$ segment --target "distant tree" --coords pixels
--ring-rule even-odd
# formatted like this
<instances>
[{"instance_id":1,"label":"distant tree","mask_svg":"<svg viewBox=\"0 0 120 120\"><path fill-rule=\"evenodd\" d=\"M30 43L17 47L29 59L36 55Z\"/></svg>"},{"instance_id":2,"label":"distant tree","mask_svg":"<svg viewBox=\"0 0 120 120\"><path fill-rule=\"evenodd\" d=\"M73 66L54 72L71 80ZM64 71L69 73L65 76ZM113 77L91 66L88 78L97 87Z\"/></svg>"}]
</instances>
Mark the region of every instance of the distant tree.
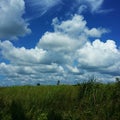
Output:
<instances>
[{"instance_id":1,"label":"distant tree","mask_svg":"<svg viewBox=\"0 0 120 120\"><path fill-rule=\"evenodd\" d=\"M57 83L57 85L60 85L60 80L58 80Z\"/></svg>"},{"instance_id":2,"label":"distant tree","mask_svg":"<svg viewBox=\"0 0 120 120\"><path fill-rule=\"evenodd\" d=\"M120 78L117 77L116 80L116 82L120 83L118 82L120 82Z\"/></svg>"},{"instance_id":3,"label":"distant tree","mask_svg":"<svg viewBox=\"0 0 120 120\"><path fill-rule=\"evenodd\" d=\"M37 83L37 86L40 86L40 83Z\"/></svg>"}]
</instances>

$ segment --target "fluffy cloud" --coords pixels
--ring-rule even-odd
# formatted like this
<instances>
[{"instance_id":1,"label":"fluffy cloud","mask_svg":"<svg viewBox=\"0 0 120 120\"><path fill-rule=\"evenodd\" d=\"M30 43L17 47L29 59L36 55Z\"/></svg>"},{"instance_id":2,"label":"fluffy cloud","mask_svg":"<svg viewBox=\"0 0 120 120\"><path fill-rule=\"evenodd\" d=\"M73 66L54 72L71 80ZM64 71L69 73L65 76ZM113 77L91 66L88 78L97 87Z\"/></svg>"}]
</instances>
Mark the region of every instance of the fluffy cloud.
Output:
<instances>
[{"instance_id":1,"label":"fluffy cloud","mask_svg":"<svg viewBox=\"0 0 120 120\"><path fill-rule=\"evenodd\" d=\"M83 16L78 15L74 15L70 20L68 20L60 22L57 18L53 19L53 23L52 24L54 27L54 32L47 32L43 35L38 44L38 47L41 47L47 49L54 49L54 51L62 50L65 51L65 48L66 50L66 51L72 51L76 49L84 44L86 44L85 43L89 37L101 37L103 33L109 32L106 29L102 28L94 28L90 29L86 26L87 22L84 20Z\"/></svg>"},{"instance_id":2,"label":"fluffy cloud","mask_svg":"<svg viewBox=\"0 0 120 120\"><path fill-rule=\"evenodd\" d=\"M115 75L113 74L117 75L116 74L120 75L118 71L120 71L120 61L119 63L120 55L120 51L118 50L116 45L114 41L112 40L107 40L105 43L97 39L98 40L93 41L93 43L87 42L85 46L77 51L77 55L80 68L81 66L84 70L85 69L89 68L87 69L91 71L96 71L98 70L99 72L112 74Z\"/></svg>"},{"instance_id":3,"label":"fluffy cloud","mask_svg":"<svg viewBox=\"0 0 120 120\"><path fill-rule=\"evenodd\" d=\"M109 31L103 28L95 28L89 29L87 26L87 22L85 21L83 16L75 14L72 18L72 19L66 21L62 21L61 24L57 18L53 19L53 25L56 33L57 32L61 32L65 34L66 36L66 34L70 36L71 37L79 39L81 39L81 36L88 37L101 37L102 34L109 32Z\"/></svg>"},{"instance_id":4,"label":"fluffy cloud","mask_svg":"<svg viewBox=\"0 0 120 120\"><path fill-rule=\"evenodd\" d=\"M19 36L23 36L30 33L31 31L28 27L29 24L25 21L22 17L25 12L25 4L24 0L1 0L0 3L0 22L1 20L0 25L0 38L4 38L15 39Z\"/></svg>"},{"instance_id":5,"label":"fluffy cloud","mask_svg":"<svg viewBox=\"0 0 120 120\"><path fill-rule=\"evenodd\" d=\"M38 49L37 47L33 49L27 49L23 47L22 48L18 48L14 47L10 41L3 41L5 42L0 42L0 48L2 49L1 53L3 54L4 58L10 60L11 63L18 64L30 64L28 63L32 64L45 63L47 62L47 60L45 56L47 56L47 52L41 49Z\"/></svg>"},{"instance_id":6,"label":"fluffy cloud","mask_svg":"<svg viewBox=\"0 0 120 120\"><path fill-rule=\"evenodd\" d=\"M86 29L85 31L88 36L93 37L101 37L102 34L109 32L110 31L102 28L95 29L97 28L93 28L90 30Z\"/></svg>"},{"instance_id":7,"label":"fluffy cloud","mask_svg":"<svg viewBox=\"0 0 120 120\"><path fill-rule=\"evenodd\" d=\"M72 83L80 81L85 79L91 75L94 75L100 77L102 81L106 81L108 78L111 82L115 76L120 76L119 72L120 70L120 61L119 63L120 55L120 51L113 40L108 40L105 42L103 42L99 39L95 39L101 36L108 31L103 28L91 28L87 27L87 23L82 16L78 15L74 15L71 19L64 21L60 21L56 18L54 19L52 24L54 28L54 32L46 32L40 39L35 48L27 49L23 47L17 48L9 41L0 42L0 46L1 54L4 59L8 60L8 63L0 62L0 74L6 78L3 79L9 80L13 80L13 82L21 81L21 84L29 83L33 83L39 81L43 83L56 83L57 80L60 80L65 83ZM89 38L95 38L94 42L89 42Z\"/></svg>"},{"instance_id":8,"label":"fluffy cloud","mask_svg":"<svg viewBox=\"0 0 120 120\"><path fill-rule=\"evenodd\" d=\"M74 60L72 56L74 55L75 51L81 47L85 44L89 37L99 37L106 32L108 31L102 28L94 28L90 29L86 26L87 22L84 20L83 16L78 15L74 15L70 20L68 20L60 22L57 18L53 19L53 23L52 24L54 27L54 32L46 32L41 38L38 44L37 45L38 48L41 48L49 52L50 55L56 59L55 63L56 62L62 63L60 62L67 63L65 62L70 63L74 61ZM56 56L57 54L57 58Z\"/></svg>"}]
</instances>

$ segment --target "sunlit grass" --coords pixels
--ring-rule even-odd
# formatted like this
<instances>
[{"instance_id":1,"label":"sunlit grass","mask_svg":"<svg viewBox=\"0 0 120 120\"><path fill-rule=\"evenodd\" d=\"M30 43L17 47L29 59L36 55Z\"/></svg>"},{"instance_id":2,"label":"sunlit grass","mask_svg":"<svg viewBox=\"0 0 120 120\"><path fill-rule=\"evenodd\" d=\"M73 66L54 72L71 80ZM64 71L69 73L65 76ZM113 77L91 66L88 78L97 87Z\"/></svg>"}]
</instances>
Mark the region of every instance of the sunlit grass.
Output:
<instances>
[{"instance_id":1,"label":"sunlit grass","mask_svg":"<svg viewBox=\"0 0 120 120\"><path fill-rule=\"evenodd\" d=\"M119 120L120 116L120 110L119 112L120 104L120 84L118 83L108 84L104 84L92 82L88 82L81 84L72 86L72 85L47 86L32 86L12 87L0 88L0 116L1 120Z\"/></svg>"}]
</instances>

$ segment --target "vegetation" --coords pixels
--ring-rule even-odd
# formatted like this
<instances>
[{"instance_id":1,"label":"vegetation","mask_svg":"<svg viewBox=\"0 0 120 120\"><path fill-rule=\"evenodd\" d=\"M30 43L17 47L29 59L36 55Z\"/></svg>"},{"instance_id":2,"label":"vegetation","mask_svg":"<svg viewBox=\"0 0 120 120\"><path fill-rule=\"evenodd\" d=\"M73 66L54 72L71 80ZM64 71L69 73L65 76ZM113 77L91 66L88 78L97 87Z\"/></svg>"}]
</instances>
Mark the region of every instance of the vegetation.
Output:
<instances>
[{"instance_id":1,"label":"vegetation","mask_svg":"<svg viewBox=\"0 0 120 120\"><path fill-rule=\"evenodd\" d=\"M97 83L93 81L91 81L77 85L69 85L47 86L32 86L12 87L1 87L0 90L0 120L120 120L120 109L119 111L120 105L120 84L119 79L116 83L106 84Z\"/></svg>"}]
</instances>

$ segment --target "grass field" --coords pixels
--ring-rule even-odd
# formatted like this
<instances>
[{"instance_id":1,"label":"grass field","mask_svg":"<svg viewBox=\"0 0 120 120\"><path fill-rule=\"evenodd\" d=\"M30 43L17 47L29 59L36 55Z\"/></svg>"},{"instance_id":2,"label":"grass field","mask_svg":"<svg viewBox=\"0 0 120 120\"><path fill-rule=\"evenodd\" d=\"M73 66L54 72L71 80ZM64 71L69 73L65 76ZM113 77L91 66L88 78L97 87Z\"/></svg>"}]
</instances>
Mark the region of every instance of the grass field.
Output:
<instances>
[{"instance_id":1,"label":"grass field","mask_svg":"<svg viewBox=\"0 0 120 120\"><path fill-rule=\"evenodd\" d=\"M73 85L69 85L47 86L36 86L6 87L1 87L0 90L0 120L120 120L120 84L119 82L108 84L104 84L92 82L89 82L81 84L72 86Z\"/></svg>"}]
</instances>

